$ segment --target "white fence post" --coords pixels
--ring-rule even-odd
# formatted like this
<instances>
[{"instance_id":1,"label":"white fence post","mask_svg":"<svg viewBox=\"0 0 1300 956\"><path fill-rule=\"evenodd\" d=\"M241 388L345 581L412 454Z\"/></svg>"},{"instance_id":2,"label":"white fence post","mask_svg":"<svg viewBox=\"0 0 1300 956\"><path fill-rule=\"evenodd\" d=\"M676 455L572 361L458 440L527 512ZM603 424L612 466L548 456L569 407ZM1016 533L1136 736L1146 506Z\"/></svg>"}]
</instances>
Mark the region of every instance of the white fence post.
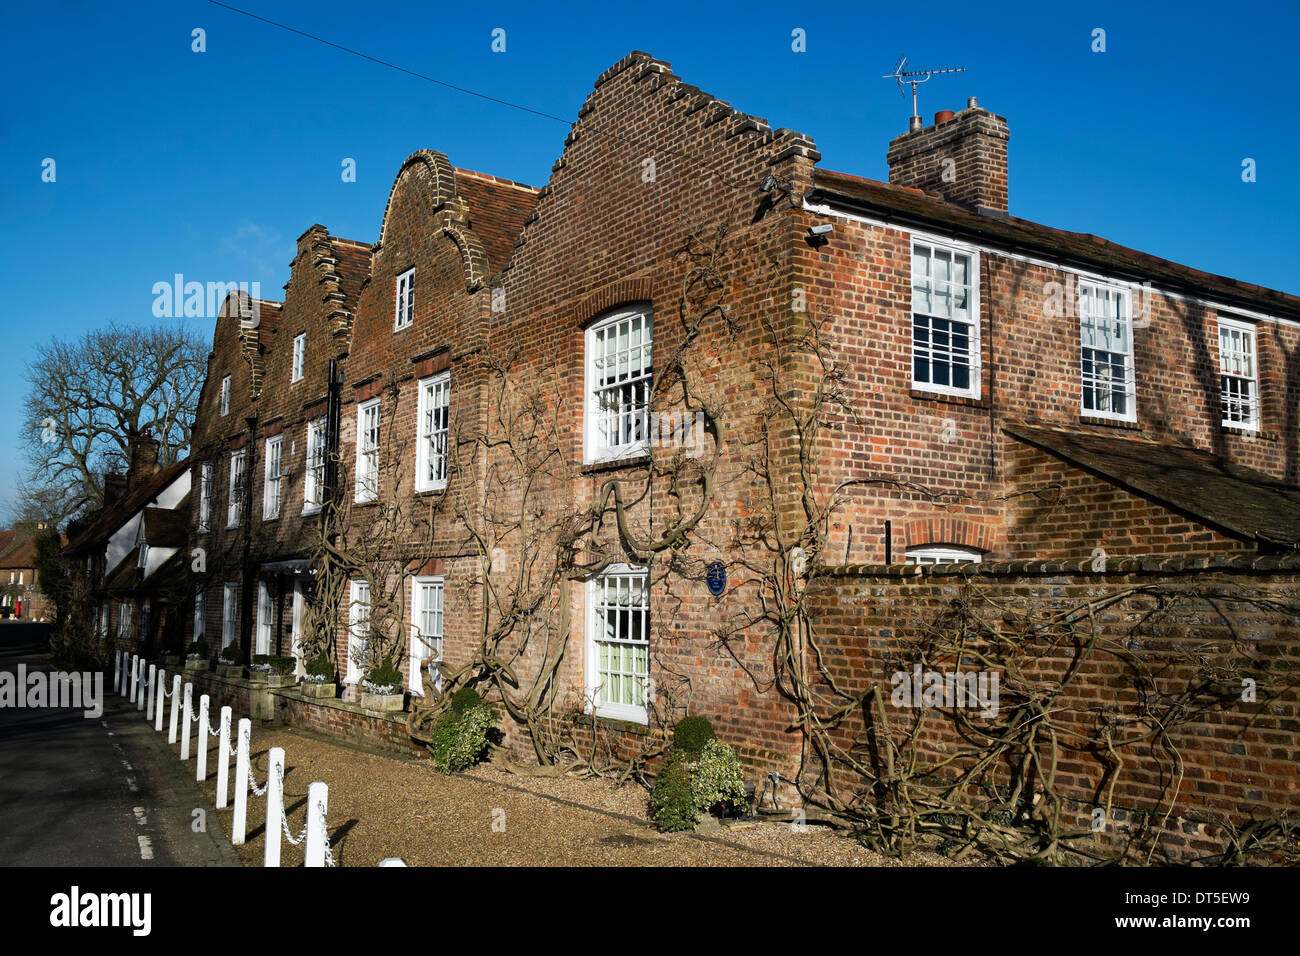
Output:
<instances>
[{"instance_id":1,"label":"white fence post","mask_svg":"<svg viewBox=\"0 0 1300 956\"><path fill-rule=\"evenodd\" d=\"M178 674L173 676L172 690L171 694L172 704L170 712L168 743L173 744L177 742L179 709L181 705L181 676Z\"/></svg>"},{"instance_id":2,"label":"white fence post","mask_svg":"<svg viewBox=\"0 0 1300 956\"><path fill-rule=\"evenodd\" d=\"M307 828L304 867L325 867L325 846L328 835L326 831L326 818L328 803L328 785L323 782L313 782L309 785L307 815Z\"/></svg>"},{"instance_id":3,"label":"white fence post","mask_svg":"<svg viewBox=\"0 0 1300 956\"><path fill-rule=\"evenodd\" d=\"M237 741L236 776L234 794L234 815L231 840L233 845L242 845L245 841L247 800L249 779L251 723L250 718L241 718L238 724Z\"/></svg>"},{"instance_id":4,"label":"white fence post","mask_svg":"<svg viewBox=\"0 0 1300 956\"><path fill-rule=\"evenodd\" d=\"M120 693L122 668L121 667L121 655L122 653L120 649L115 649L113 660L113 693Z\"/></svg>"},{"instance_id":5,"label":"white fence post","mask_svg":"<svg viewBox=\"0 0 1300 956\"><path fill-rule=\"evenodd\" d=\"M164 692L166 685L166 674L164 670L160 668L157 672L156 682L157 688L157 694L155 702L155 709L154 718L155 724L154 728L156 732L161 732L163 728L164 713L166 708L166 699Z\"/></svg>"},{"instance_id":6,"label":"white fence post","mask_svg":"<svg viewBox=\"0 0 1300 956\"><path fill-rule=\"evenodd\" d=\"M157 666L154 664L150 664L148 670L148 674L147 699L145 711L147 721L153 719L157 671Z\"/></svg>"},{"instance_id":7,"label":"white fence post","mask_svg":"<svg viewBox=\"0 0 1300 956\"><path fill-rule=\"evenodd\" d=\"M205 781L208 747L208 717L210 702L209 695L203 694L200 698L198 728L196 746L196 781L201 782Z\"/></svg>"},{"instance_id":8,"label":"white fence post","mask_svg":"<svg viewBox=\"0 0 1300 956\"><path fill-rule=\"evenodd\" d=\"M131 655L129 665L129 689L128 702L132 704L136 702L138 671L138 662L139 660L137 655Z\"/></svg>"},{"instance_id":9,"label":"white fence post","mask_svg":"<svg viewBox=\"0 0 1300 956\"><path fill-rule=\"evenodd\" d=\"M268 764L268 778L266 786L266 815L264 853L264 867L280 867L282 825L281 820L283 797L281 790L281 780L284 764L284 748L270 748Z\"/></svg>"},{"instance_id":10,"label":"white fence post","mask_svg":"<svg viewBox=\"0 0 1300 956\"><path fill-rule=\"evenodd\" d=\"M146 662L144 658L140 658L138 663L139 679L139 684L137 694L137 712L144 711L146 692L145 682L146 668Z\"/></svg>"},{"instance_id":11,"label":"white fence post","mask_svg":"<svg viewBox=\"0 0 1300 956\"><path fill-rule=\"evenodd\" d=\"M192 683L186 683L184 687L183 710L181 721L183 725L182 730L180 758L183 762L189 759L191 725L193 718L193 687Z\"/></svg>"},{"instance_id":12,"label":"white fence post","mask_svg":"<svg viewBox=\"0 0 1300 956\"><path fill-rule=\"evenodd\" d=\"M118 691L122 697L127 697L129 689L129 679L128 675L129 657L125 651L120 651L120 658L118 668L120 676Z\"/></svg>"},{"instance_id":13,"label":"white fence post","mask_svg":"<svg viewBox=\"0 0 1300 956\"><path fill-rule=\"evenodd\" d=\"M220 719L217 776L217 785L216 808L226 808L229 778L230 746L230 736L232 717L232 710L230 706L222 706L220 713Z\"/></svg>"}]
</instances>

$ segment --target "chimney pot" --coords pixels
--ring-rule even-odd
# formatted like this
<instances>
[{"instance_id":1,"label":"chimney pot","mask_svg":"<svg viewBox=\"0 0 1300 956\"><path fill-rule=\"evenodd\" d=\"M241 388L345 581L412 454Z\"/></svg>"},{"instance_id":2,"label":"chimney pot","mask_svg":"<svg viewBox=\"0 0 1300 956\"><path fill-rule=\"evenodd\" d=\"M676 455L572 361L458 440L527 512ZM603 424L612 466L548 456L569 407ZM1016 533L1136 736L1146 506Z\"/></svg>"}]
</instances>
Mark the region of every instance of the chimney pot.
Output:
<instances>
[{"instance_id":1,"label":"chimney pot","mask_svg":"<svg viewBox=\"0 0 1300 956\"><path fill-rule=\"evenodd\" d=\"M967 109L975 109L979 108L978 103L977 97L972 96L968 98L967 105Z\"/></svg>"},{"instance_id":2,"label":"chimney pot","mask_svg":"<svg viewBox=\"0 0 1300 956\"><path fill-rule=\"evenodd\" d=\"M949 121L954 118L955 114L953 110L942 110L934 113L934 122L936 126Z\"/></svg>"},{"instance_id":3,"label":"chimney pot","mask_svg":"<svg viewBox=\"0 0 1300 956\"><path fill-rule=\"evenodd\" d=\"M921 117L917 116L912 116L909 120L909 132L919 131L923 129L923 121Z\"/></svg>"}]
</instances>

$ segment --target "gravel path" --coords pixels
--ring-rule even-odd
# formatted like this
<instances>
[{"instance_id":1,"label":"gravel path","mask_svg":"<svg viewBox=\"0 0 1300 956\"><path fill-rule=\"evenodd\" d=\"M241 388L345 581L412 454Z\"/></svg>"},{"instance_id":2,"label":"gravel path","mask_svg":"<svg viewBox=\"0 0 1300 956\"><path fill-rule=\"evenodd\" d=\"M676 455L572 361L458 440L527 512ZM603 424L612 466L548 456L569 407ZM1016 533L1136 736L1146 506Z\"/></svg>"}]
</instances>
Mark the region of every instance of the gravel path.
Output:
<instances>
[{"instance_id":1,"label":"gravel path","mask_svg":"<svg viewBox=\"0 0 1300 956\"><path fill-rule=\"evenodd\" d=\"M298 729L274 725L253 729L254 775L260 785L266 779L268 747L279 746L286 751L285 804L290 830L296 835L304 828L307 784L318 779L329 784L328 828L337 865L372 867L385 857L398 856L411 866L808 866L952 865L947 860L927 854L911 856L905 865L866 849L848 836L816 825L799 834L783 823L746 823L708 834L660 834L647 822L645 789L634 785L617 786L607 781L516 776L485 765L452 777L435 772L427 759L401 759L347 747ZM236 849L245 865L262 865L266 801L249 795L248 842ZM282 866L301 866L304 851L282 839ZM213 739L208 760L209 779L202 785L215 804L216 747ZM232 810L218 810L227 832L231 832Z\"/></svg>"}]
</instances>

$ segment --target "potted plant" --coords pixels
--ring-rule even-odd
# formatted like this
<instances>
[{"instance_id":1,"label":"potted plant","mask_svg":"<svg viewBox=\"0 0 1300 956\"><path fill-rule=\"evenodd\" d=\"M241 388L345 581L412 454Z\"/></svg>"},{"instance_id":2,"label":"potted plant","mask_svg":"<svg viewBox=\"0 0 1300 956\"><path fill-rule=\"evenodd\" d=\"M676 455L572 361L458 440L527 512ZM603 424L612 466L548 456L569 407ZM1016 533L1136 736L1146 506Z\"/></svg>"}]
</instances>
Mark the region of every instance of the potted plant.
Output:
<instances>
[{"instance_id":1,"label":"potted plant","mask_svg":"<svg viewBox=\"0 0 1300 956\"><path fill-rule=\"evenodd\" d=\"M295 672L296 662L293 657L271 655L266 657L266 663L270 665L271 670L267 678L268 687L275 688L293 686L296 682Z\"/></svg>"},{"instance_id":2,"label":"potted plant","mask_svg":"<svg viewBox=\"0 0 1300 956\"><path fill-rule=\"evenodd\" d=\"M378 667L370 669L362 683L361 705L364 709L381 712L399 712L403 709L405 696L402 684L402 675L393 667L391 657L387 657Z\"/></svg>"},{"instance_id":3,"label":"potted plant","mask_svg":"<svg viewBox=\"0 0 1300 956\"><path fill-rule=\"evenodd\" d=\"M199 672L208 670L209 665L207 644L204 639L200 637L189 646L183 670L187 673Z\"/></svg>"},{"instance_id":4,"label":"potted plant","mask_svg":"<svg viewBox=\"0 0 1300 956\"><path fill-rule=\"evenodd\" d=\"M267 685L272 672L270 661L270 655L260 655L253 655L252 662L249 667L249 681L254 684Z\"/></svg>"},{"instance_id":5,"label":"potted plant","mask_svg":"<svg viewBox=\"0 0 1300 956\"><path fill-rule=\"evenodd\" d=\"M240 645L237 641L233 641L222 648L217 667L217 672L221 677L236 678L241 678L243 674L242 654Z\"/></svg>"},{"instance_id":6,"label":"potted plant","mask_svg":"<svg viewBox=\"0 0 1300 956\"><path fill-rule=\"evenodd\" d=\"M306 672L301 684L301 690L304 696L315 698L333 698L337 692L334 666L326 654L323 652L306 665Z\"/></svg>"}]
</instances>

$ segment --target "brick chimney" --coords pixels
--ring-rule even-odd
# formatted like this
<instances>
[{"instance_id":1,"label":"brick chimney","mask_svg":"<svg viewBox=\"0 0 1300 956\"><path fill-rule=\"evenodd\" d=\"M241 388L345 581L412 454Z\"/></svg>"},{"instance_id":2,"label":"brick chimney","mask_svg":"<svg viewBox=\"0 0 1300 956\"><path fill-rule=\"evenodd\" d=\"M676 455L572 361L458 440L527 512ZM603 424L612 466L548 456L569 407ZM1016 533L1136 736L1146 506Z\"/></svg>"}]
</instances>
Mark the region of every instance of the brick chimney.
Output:
<instances>
[{"instance_id":1,"label":"brick chimney","mask_svg":"<svg viewBox=\"0 0 1300 956\"><path fill-rule=\"evenodd\" d=\"M976 211L1005 215L1008 211L1007 159L1008 124L1004 118L979 108L976 98L971 97L965 109L957 113L947 110L936 113L934 126L911 130L892 141L887 154L890 183L939 193L946 200Z\"/></svg>"},{"instance_id":2,"label":"brick chimney","mask_svg":"<svg viewBox=\"0 0 1300 956\"><path fill-rule=\"evenodd\" d=\"M116 474L104 474L104 506L109 506L118 500L126 493L128 480L126 475Z\"/></svg>"},{"instance_id":3,"label":"brick chimney","mask_svg":"<svg viewBox=\"0 0 1300 956\"><path fill-rule=\"evenodd\" d=\"M127 478L127 488L135 488L149 478L159 470L159 442L146 431L131 435L128 442L129 458L129 468Z\"/></svg>"}]
</instances>

